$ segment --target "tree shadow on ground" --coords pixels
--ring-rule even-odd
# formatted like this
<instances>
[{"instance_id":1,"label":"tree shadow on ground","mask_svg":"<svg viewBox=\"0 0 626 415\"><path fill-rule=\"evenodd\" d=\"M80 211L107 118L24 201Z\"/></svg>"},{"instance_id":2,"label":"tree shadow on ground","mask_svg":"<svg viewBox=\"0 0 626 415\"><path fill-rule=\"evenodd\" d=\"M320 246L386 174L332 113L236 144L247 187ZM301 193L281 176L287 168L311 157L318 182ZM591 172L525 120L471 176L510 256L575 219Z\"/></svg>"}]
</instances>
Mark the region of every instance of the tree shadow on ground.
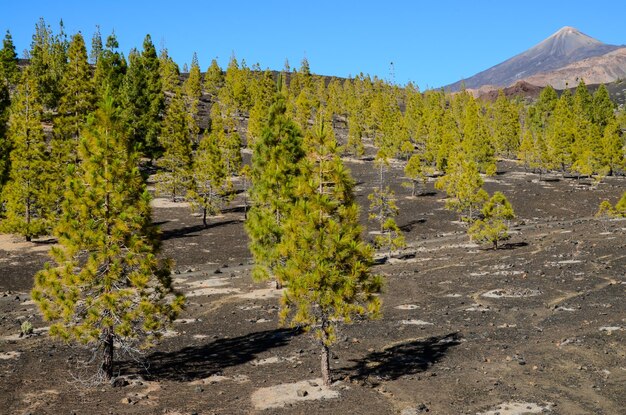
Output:
<instances>
[{"instance_id":1,"label":"tree shadow on ground","mask_svg":"<svg viewBox=\"0 0 626 415\"><path fill-rule=\"evenodd\" d=\"M284 346L295 336L299 335L301 331L290 329L279 329L252 333L240 337L216 340L210 343L197 346L190 346L170 352L157 352L147 356L142 362L144 367L139 367L136 361L128 361L120 363L121 372L127 374L139 373L147 380L157 380L190 381L205 378L213 374L220 373L224 368L240 365L252 361L259 354L268 350Z\"/></svg>"},{"instance_id":2,"label":"tree shadow on ground","mask_svg":"<svg viewBox=\"0 0 626 415\"><path fill-rule=\"evenodd\" d=\"M516 242L514 243L509 243L501 244L499 247L499 249L508 250L512 250L514 249L528 246L528 243L526 242Z\"/></svg>"},{"instance_id":3,"label":"tree shadow on ground","mask_svg":"<svg viewBox=\"0 0 626 415\"><path fill-rule=\"evenodd\" d=\"M162 231L161 235L161 239L164 240L189 237L195 237L200 235L194 234L208 229L217 227L229 225L235 223L239 223L239 220L226 220L228 221L209 223L206 227L202 224L190 226L186 226L186 227Z\"/></svg>"},{"instance_id":4,"label":"tree shadow on ground","mask_svg":"<svg viewBox=\"0 0 626 415\"><path fill-rule=\"evenodd\" d=\"M357 361L355 366L340 370L343 376L349 376L354 379L365 380L379 379L384 380L395 380L401 377L418 373L425 371L445 356L449 348L460 344L462 336L458 333L452 333L442 336L436 336L425 339L414 340L394 345L378 352L372 352L362 359Z\"/></svg>"},{"instance_id":5,"label":"tree shadow on ground","mask_svg":"<svg viewBox=\"0 0 626 415\"><path fill-rule=\"evenodd\" d=\"M399 227L403 232L408 232L412 231L417 224L425 223L426 221L426 219L416 219L418 220L413 220Z\"/></svg>"}]
</instances>

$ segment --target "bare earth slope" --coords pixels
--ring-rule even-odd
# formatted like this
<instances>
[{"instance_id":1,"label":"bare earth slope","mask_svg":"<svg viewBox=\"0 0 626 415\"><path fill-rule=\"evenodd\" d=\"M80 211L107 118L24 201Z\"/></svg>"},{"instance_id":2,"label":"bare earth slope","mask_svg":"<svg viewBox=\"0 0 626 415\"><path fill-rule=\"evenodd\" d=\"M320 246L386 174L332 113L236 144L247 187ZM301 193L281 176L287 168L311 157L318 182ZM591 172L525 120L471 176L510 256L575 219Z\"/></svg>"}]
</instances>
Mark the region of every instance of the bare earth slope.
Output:
<instances>
[{"instance_id":1,"label":"bare earth slope","mask_svg":"<svg viewBox=\"0 0 626 415\"><path fill-rule=\"evenodd\" d=\"M603 55L590 58L575 62L560 69L545 73L540 73L524 79L525 81L533 85L542 86L550 85L557 89L563 89L577 85L582 78L587 85L594 84L603 84L626 78L626 48L621 48Z\"/></svg>"},{"instance_id":2,"label":"bare earth slope","mask_svg":"<svg viewBox=\"0 0 626 415\"><path fill-rule=\"evenodd\" d=\"M394 164L387 178L396 192L401 213L398 220L410 246L404 257L376 267L375 271L386 275L383 316L378 321L358 322L340 331L331 364L336 382L330 390L320 386L318 346L304 333L279 328L277 311L280 292L263 283L252 282L241 197L220 217L212 218L208 229L182 204L154 203L154 218L163 227L164 253L176 260L175 286L187 295L189 305L157 348L145 351L137 360L124 358L118 368L122 386L97 385L79 381L96 368L84 365L92 354L51 340L28 294L35 271L41 267L51 240L26 244L0 238L0 414L273 414L474 414L622 414L626 403L626 301L626 220L600 220L593 217L602 198L614 203L626 189L625 177L610 177L594 188L589 181L558 177L543 181L510 163L500 163L500 174L486 180L486 191L504 191L517 212L513 238L504 248L496 251L471 244L458 217L444 209L445 195L428 185L428 194L412 199L401 185L402 167ZM357 196L360 206L368 206L367 196L377 184L377 171L370 160L353 160L348 163L358 183ZM35 327L35 336L19 337L20 323L29 319Z\"/></svg>"}]
</instances>

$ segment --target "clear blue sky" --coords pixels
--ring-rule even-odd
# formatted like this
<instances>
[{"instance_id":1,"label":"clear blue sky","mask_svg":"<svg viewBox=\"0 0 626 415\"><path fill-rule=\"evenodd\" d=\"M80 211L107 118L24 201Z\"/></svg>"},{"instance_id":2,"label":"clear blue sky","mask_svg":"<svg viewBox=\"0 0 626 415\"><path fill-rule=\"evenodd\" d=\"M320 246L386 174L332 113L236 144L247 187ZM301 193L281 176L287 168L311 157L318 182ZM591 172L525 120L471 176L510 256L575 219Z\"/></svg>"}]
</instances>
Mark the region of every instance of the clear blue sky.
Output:
<instances>
[{"instance_id":1,"label":"clear blue sky","mask_svg":"<svg viewBox=\"0 0 626 415\"><path fill-rule=\"evenodd\" d=\"M133 47L140 48L145 35L149 32L158 50L164 44L180 67L197 52L202 70L216 57L224 69L233 51L239 60L245 59L248 65L259 63L262 68L282 69L286 58L294 68L306 56L314 73L341 76L356 75L361 72L390 80L390 62L394 63L395 82L403 84L411 80L422 88L441 86L475 74L531 47L564 26L572 26L606 43L626 45L626 0L567 1L502 1L447 1L443 0L413 1L276 1L272 0L254 1L194 1L146 1L120 0L98 1L2 0L0 30L10 29L19 54L29 48L36 21L43 16L56 32L59 20L63 19L68 33L82 32L89 46L96 24L100 25L104 39L114 29L125 55Z\"/></svg>"}]
</instances>

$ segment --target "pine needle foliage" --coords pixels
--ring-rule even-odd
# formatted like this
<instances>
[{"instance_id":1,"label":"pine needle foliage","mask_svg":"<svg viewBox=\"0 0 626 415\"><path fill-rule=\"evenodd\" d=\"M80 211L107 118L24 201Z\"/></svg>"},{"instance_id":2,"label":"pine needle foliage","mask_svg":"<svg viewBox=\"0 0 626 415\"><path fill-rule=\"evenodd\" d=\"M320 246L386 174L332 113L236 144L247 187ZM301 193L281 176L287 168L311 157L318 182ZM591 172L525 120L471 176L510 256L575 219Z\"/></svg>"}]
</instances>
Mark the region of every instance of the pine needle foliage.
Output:
<instances>
[{"instance_id":1,"label":"pine needle foliage","mask_svg":"<svg viewBox=\"0 0 626 415\"><path fill-rule=\"evenodd\" d=\"M375 238L375 244L377 248L383 249L387 249L390 253L406 246L405 239L394 218L398 215L399 211L396 203L395 194L387 185L384 189L375 188L373 193L368 196L370 203L370 211L369 218L377 223L379 227L379 233Z\"/></svg>"},{"instance_id":2,"label":"pine needle foliage","mask_svg":"<svg viewBox=\"0 0 626 415\"><path fill-rule=\"evenodd\" d=\"M283 235L282 225L290 210L295 203L295 188L298 177L302 174L301 163L305 156L300 129L286 114L286 105L283 97L278 95L274 104L270 107L268 120L261 136L254 144L252 159L251 186L250 192L251 206L245 225L250 241L249 246L255 261L253 275L255 279L267 279L273 275L275 267L279 265L282 259L277 249Z\"/></svg>"},{"instance_id":3,"label":"pine needle foliage","mask_svg":"<svg viewBox=\"0 0 626 415\"><path fill-rule=\"evenodd\" d=\"M207 216L213 216L219 214L224 205L232 199L233 191L232 183L227 175L226 169L219 146L219 138L217 132L213 132L209 135L205 134L200 143L195 155L193 162L193 180L194 186L189 195L192 209L197 210L201 210L203 214L203 223L206 228L208 225Z\"/></svg>"},{"instance_id":4,"label":"pine needle foliage","mask_svg":"<svg viewBox=\"0 0 626 415\"><path fill-rule=\"evenodd\" d=\"M49 231L52 202L50 196L51 166L42 124L43 108L38 91L37 84L31 69L27 67L22 75L21 81L13 98L10 110L9 123L7 134L12 148L10 155L10 170L9 181L3 189L2 200L4 204L6 218L0 224L0 229L5 232L21 235L28 241L35 237L43 235Z\"/></svg>"},{"instance_id":5,"label":"pine needle foliage","mask_svg":"<svg viewBox=\"0 0 626 415\"><path fill-rule=\"evenodd\" d=\"M359 210L353 192L354 182L339 157L340 151L335 141L329 138L321 124L309 141L305 179L298 187L299 196L283 226L283 233L278 249L286 261L277 268L277 273L286 286L282 302L281 321L312 331L322 347L321 359L322 377L326 385L330 385L329 348L336 340L336 326L341 323L349 325L355 317L364 318L377 316L380 310L380 300L378 296L382 287L382 277L371 273L372 249L361 240L362 229L358 222Z\"/></svg>"},{"instance_id":6,"label":"pine needle foliage","mask_svg":"<svg viewBox=\"0 0 626 415\"><path fill-rule=\"evenodd\" d=\"M69 176L61 218L55 230L60 244L52 248L50 254L54 262L46 264L45 269L36 274L32 298L38 305L45 319L52 322L49 334L66 342L74 341L90 345L102 352L101 372L107 379L113 377L114 350L131 351L138 345L149 346L182 309L185 299L172 291L169 260L158 258L159 244L157 230L152 224L149 205L150 197L137 166L137 153L133 151L111 98L106 98L89 122L85 130L79 151L81 162Z\"/></svg>"},{"instance_id":7,"label":"pine needle foliage","mask_svg":"<svg viewBox=\"0 0 626 415\"><path fill-rule=\"evenodd\" d=\"M155 164L162 169L156 174L157 189L159 193L170 195L173 202L177 197L184 198L188 189L192 187L192 145L191 136L195 124L190 114L186 111L184 97L179 87L169 106L164 120L160 138L160 145L164 150L163 155Z\"/></svg>"},{"instance_id":8,"label":"pine needle foliage","mask_svg":"<svg viewBox=\"0 0 626 415\"><path fill-rule=\"evenodd\" d=\"M510 236L508 232L508 228L507 221L512 220L515 216L512 206L505 196L500 192L495 192L493 196L483 205L482 214L483 218L475 221L472 226L467 230L472 239L480 243L491 243L494 249L497 249L500 241L508 240Z\"/></svg>"}]
</instances>

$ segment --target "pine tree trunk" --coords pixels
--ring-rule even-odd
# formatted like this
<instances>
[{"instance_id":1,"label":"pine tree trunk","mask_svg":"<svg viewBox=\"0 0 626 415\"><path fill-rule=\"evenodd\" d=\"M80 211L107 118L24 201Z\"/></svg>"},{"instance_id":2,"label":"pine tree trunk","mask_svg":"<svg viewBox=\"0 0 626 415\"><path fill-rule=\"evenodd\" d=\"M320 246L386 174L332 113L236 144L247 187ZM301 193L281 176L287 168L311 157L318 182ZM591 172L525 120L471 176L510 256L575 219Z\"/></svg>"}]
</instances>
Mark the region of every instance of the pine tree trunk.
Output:
<instances>
[{"instance_id":1,"label":"pine tree trunk","mask_svg":"<svg viewBox=\"0 0 626 415\"><path fill-rule=\"evenodd\" d=\"M330 386L331 384L330 363L329 347L324 343L322 343L321 364L322 381L325 386Z\"/></svg>"},{"instance_id":2,"label":"pine tree trunk","mask_svg":"<svg viewBox=\"0 0 626 415\"><path fill-rule=\"evenodd\" d=\"M203 209L203 224L205 228L208 228L207 217L207 209L205 206Z\"/></svg>"},{"instance_id":3,"label":"pine tree trunk","mask_svg":"<svg viewBox=\"0 0 626 415\"><path fill-rule=\"evenodd\" d=\"M104 373L106 379L109 380L113 377L113 366L114 346L114 342L113 333L111 328L106 328L104 332L104 347L102 365L102 369Z\"/></svg>"}]
</instances>

